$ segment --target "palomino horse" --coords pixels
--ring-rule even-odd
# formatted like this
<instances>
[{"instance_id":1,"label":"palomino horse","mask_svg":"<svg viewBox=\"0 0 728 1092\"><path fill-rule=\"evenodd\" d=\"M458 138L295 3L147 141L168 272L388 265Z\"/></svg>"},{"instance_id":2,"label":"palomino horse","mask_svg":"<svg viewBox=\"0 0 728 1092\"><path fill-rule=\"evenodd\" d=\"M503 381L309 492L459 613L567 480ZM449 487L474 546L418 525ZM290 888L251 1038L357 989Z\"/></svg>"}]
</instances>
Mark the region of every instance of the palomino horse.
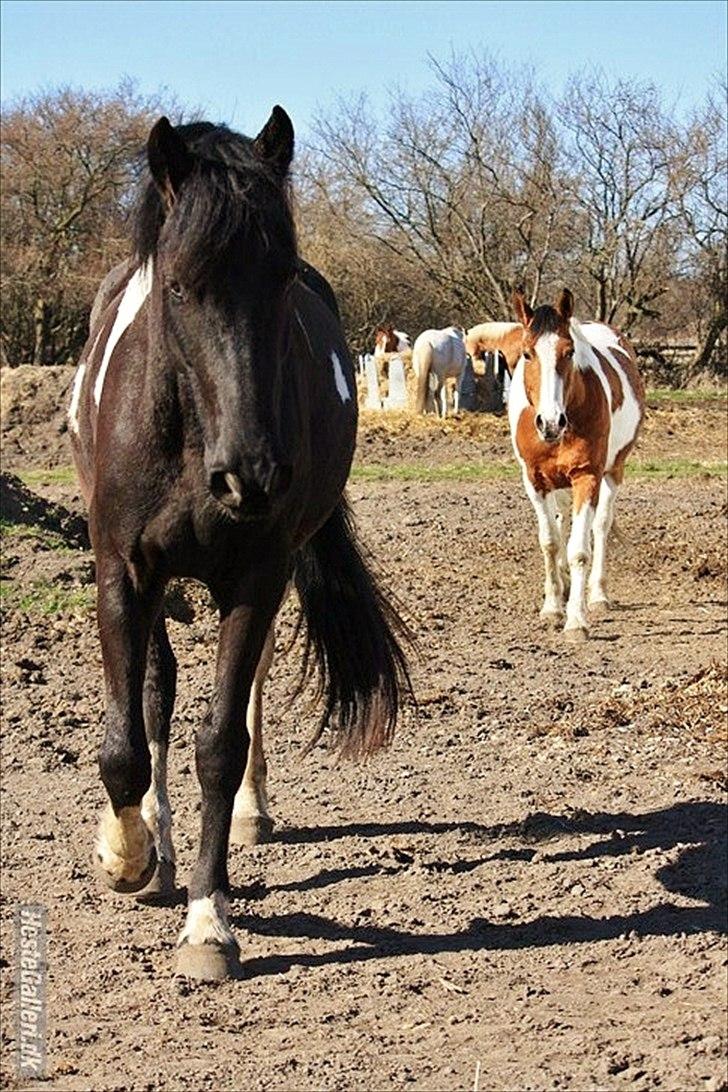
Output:
<instances>
[{"instance_id":1,"label":"palomino horse","mask_svg":"<svg viewBox=\"0 0 728 1092\"><path fill-rule=\"evenodd\" d=\"M522 326L522 355L514 372L509 401L510 430L515 453L522 467L524 486L538 518L539 540L545 563L545 595L541 617L559 625L563 619L564 576L571 576L564 631L576 640L588 636L586 609L587 573L593 532L593 561L588 583L588 606L595 611L608 607L605 571L607 541L612 522L616 490L623 480L625 461L635 443L644 413L644 391L632 347L617 330L598 322L578 322L573 316L573 294L564 289L555 307L543 306L533 311L520 292L514 295L514 308ZM572 525L567 545L563 540L564 495L554 492L570 488L572 493Z\"/></svg>"},{"instance_id":2,"label":"palomino horse","mask_svg":"<svg viewBox=\"0 0 728 1092\"><path fill-rule=\"evenodd\" d=\"M453 380L455 387L453 398L454 412L458 412L458 392L457 385L466 362L466 354L463 329L455 325L441 330L430 329L422 332L414 343L412 361L417 382L416 413L423 414L431 407L444 418L447 414L448 400L446 381Z\"/></svg>"},{"instance_id":3,"label":"palomino horse","mask_svg":"<svg viewBox=\"0 0 728 1092\"><path fill-rule=\"evenodd\" d=\"M375 331L375 340L374 357L380 357L386 355L384 354L408 351L411 347L410 339L407 334L397 330L390 324L386 324L378 327Z\"/></svg>"},{"instance_id":4,"label":"palomino horse","mask_svg":"<svg viewBox=\"0 0 728 1092\"><path fill-rule=\"evenodd\" d=\"M486 322L468 329L465 339L466 350L471 359L481 358L485 352L499 352L504 357L509 374L512 375L522 352L522 338L523 328L519 323L503 322Z\"/></svg>"},{"instance_id":5,"label":"palomino horse","mask_svg":"<svg viewBox=\"0 0 728 1092\"><path fill-rule=\"evenodd\" d=\"M287 177L293 151L293 129L287 114L278 106L254 141L207 122L173 128L164 117L152 128L147 147L150 175L135 215L135 259L112 273L99 292L90 336L75 381L69 414L75 461L86 502L97 567L98 617L106 685L106 732L100 751L100 771L110 802L99 826L93 861L100 878L115 892L165 895L174 885L174 855L165 772L176 672L162 608L164 587L171 577L194 577L208 585L221 613L212 705L196 736L196 765L202 793L199 855L188 886L189 910L178 948L178 971L193 977L212 980L239 971L238 947L227 920L227 855L232 816L256 837L266 833L265 768L261 735L261 690L273 651L272 624L290 580L296 584L307 629L306 665L318 666L326 710L317 737L331 723L344 751L365 754L390 741L402 687L408 684L406 663L394 633L399 623L365 563L343 494L355 444L357 403L353 369L328 283L298 259Z\"/></svg>"}]
</instances>

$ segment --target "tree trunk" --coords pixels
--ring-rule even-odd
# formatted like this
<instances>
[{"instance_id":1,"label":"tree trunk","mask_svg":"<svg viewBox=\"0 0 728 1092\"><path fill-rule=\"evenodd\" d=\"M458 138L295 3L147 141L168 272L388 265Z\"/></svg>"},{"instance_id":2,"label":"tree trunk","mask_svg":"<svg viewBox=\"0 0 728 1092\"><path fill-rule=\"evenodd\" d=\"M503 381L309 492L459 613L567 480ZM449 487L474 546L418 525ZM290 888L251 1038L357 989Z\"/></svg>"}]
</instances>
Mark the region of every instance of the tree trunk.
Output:
<instances>
[{"instance_id":1,"label":"tree trunk","mask_svg":"<svg viewBox=\"0 0 728 1092\"><path fill-rule=\"evenodd\" d=\"M36 365L41 365L47 363L47 349L49 326L49 308L47 304L42 298L37 298L34 309L34 341L32 363Z\"/></svg>"},{"instance_id":2,"label":"tree trunk","mask_svg":"<svg viewBox=\"0 0 728 1092\"><path fill-rule=\"evenodd\" d=\"M703 371L713 370L716 374L720 374L720 367L710 369L711 359L720 335L728 325L728 315L723 308L719 308L718 313L714 315L713 319L702 342L698 347L695 355L688 369L688 378L691 378Z\"/></svg>"}]
</instances>

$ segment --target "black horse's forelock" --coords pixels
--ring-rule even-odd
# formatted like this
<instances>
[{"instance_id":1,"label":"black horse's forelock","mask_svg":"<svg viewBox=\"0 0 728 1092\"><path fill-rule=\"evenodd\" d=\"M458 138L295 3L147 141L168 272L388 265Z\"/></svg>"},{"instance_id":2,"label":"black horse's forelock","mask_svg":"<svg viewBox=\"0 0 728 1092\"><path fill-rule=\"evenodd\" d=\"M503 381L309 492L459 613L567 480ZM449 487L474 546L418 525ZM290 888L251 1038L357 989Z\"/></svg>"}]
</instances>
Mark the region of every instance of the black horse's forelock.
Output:
<instances>
[{"instance_id":1,"label":"black horse's forelock","mask_svg":"<svg viewBox=\"0 0 728 1092\"><path fill-rule=\"evenodd\" d=\"M221 125L198 122L176 128L194 159L193 170L182 186L171 214L168 229L176 277L187 287L196 289L226 274L232 262L237 263L249 257L264 255L281 270L294 270L297 260L296 237L287 183L281 182L255 153L252 140ZM155 254L166 217L163 198L148 173L133 215L133 235L136 255L141 264Z\"/></svg>"},{"instance_id":2,"label":"black horse's forelock","mask_svg":"<svg viewBox=\"0 0 728 1092\"><path fill-rule=\"evenodd\" d=\"M529 325L529 330L534 337L547 333L557 333L563 324L563 320L554 307L547 305L542 305L535 310L531 321Z\"/></svg>"}]
</instances>

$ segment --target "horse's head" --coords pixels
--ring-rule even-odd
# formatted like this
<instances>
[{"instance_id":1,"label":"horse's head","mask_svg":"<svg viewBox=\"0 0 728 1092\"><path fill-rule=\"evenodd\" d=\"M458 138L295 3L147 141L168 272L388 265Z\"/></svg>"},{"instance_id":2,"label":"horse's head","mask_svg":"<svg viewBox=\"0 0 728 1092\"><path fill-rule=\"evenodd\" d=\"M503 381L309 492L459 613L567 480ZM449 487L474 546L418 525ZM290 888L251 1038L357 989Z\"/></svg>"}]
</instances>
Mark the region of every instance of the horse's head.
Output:
<instances>
[{"instance_id":1,"label":"horse's head","mask_svg":"<svg viewBox=\"0 0 728 1092\"><path fill-rule=\"evenodd\" d=\"M397 351L398 341L392 323L379 325L375 331L375 349L381 354Z\"/></svg>"},{"instance_id":2,"label":"horse's head","mask_svg":"<svg viewBox=\"0 0 728 1092\"><path fill-rule=\"evenodd\" d=\"M564 289L555 306L541 306L534 311L526 301L522 291L514 292L513 302L516 316L523 327L522 353L524 362L524 382L528 401L535 409L535 427L543 442L554 443L561 439L568 426L566 409L570 379L573 372L574 343L569 324L573 313L573 295L568 289Z\"/></svg>"},{"instance_id":3,"label":"horse's head","mask_svg":"<svg viewBox=\"0 0 728 1092\"><path fill-rule=\"evenodd\" d=\"M138 258L153 264L150 321L151 352L179 374L183 397L192 402L202 446L208 487L217 501L232 511L260 513L291 484L293 454L287 447L282 417L283 365L289 331L286 298L297 269L297 249L286 181L294 147L293 127L286 113L278 106L256 139L245 138L223 127L201 122L174 128L165 117L158 121L149 135L147 153L151 177L140 202L135 226Z\"/></svg>"}]
</instances>

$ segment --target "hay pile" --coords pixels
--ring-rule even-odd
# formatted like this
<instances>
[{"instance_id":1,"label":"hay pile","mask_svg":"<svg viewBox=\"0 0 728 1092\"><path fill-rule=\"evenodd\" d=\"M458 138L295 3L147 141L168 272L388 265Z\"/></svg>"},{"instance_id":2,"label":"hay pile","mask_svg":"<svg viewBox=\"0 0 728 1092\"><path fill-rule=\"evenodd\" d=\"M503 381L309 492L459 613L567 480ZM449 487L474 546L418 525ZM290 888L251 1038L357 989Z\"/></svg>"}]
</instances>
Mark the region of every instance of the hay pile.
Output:
<instances>
[{"instance_id":1,"label":"hay pile","mask_svg":"<svg viewBox=\"0 0 728 1092\"><path fill-rule=\"evenodd\" d=\"M603 730L687 737L723 747L728 743L728 666L714 661L686 680L669 679L657 688L620 686L608 697L583 710L575 711L569 702L557 703L552 721L533 728L533 735L560 734L572 739Z\"/></svg>"}]
</instances>

